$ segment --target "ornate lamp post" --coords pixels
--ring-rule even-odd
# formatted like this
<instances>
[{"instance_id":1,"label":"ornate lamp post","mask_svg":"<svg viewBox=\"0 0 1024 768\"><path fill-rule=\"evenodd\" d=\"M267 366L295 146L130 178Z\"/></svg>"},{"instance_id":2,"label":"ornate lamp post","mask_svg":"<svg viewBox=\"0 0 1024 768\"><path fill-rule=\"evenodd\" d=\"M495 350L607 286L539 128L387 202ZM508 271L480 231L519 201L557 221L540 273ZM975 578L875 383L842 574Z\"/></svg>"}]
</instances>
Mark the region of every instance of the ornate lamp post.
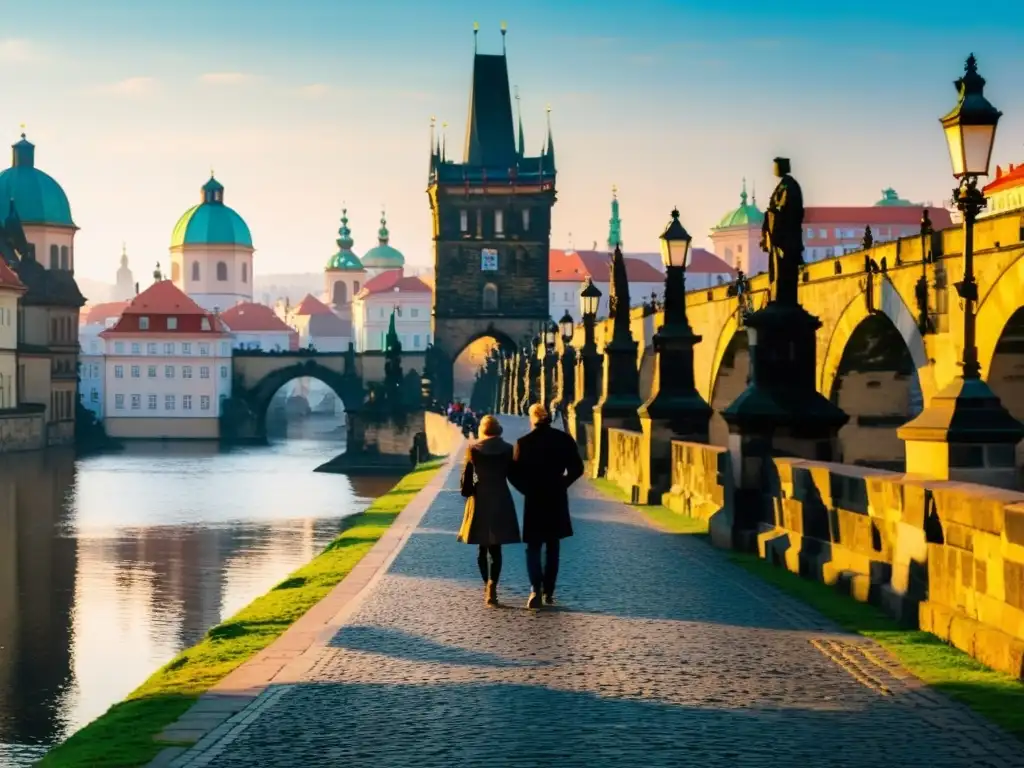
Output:
<instances>
[{"instance_id":1,"label":"ornate lamp post","mask_svg":"<svg viewBox=\"0 0 1024 768\"><path fill-rule=\"evenodd\" d=\"M584 439L580 432L580 424L592 422L593 408L597 400L601 375L601 359L597 352L595 337L596 316L602 293L588 276L579 296L581 316L584 330L584 342L577 358L577 371L575 392L576 398L569 406L569 430L581 444Z\"/></svg>"},{"instance_id":2,"label":"ornate lamp post","mask_svg":"<svg viewBox=\"0 0 1024 768\"><path fill-rule=\"evenodd\" d=\"M906 443L907 472L928 474L946 479L974 482L1012 488L1016 487L1015 446L1024 436L1024 427L1004 408L996 395L982 379L976 339L976 305L979 293L973 270L975 221L987 203L978 183L979 177L988 175L996 128L1001 114L984 96L985 79L978 74L976 58L971 54L967 59L964 75L954 83L958 91L958 101L953 110L940 119L948 144L953 174L959 183L953 191L954 202L963 214L964 278L955 285L964 310L962 374L933 397L921 414L897 432Z\"/></svg>"},{"instance_id":3,"label":"ornate lamp post","mask_svg":"<svg viewBox=\"0 0 1024 768\"><path fill-rule=\"evenodd\" d=\"M529 350L529 357L527 367L527 397L523 410L524 416L528 411L530 405L541 401L542 396L543 376L543 368L540 356L544 346L543 330L533 337Z\"/></svg>"},{"instance_id":4,"label":"ornate lamp post","mask_svg":"<svg viewBox=\"0 0 1024 768\"><path fill-rule=\"evenodd\" d=\"M662 259L666 269L663 323L652 339L657 359L651 397L639 410L645 449L649 451L647 487L641 489L650 502L660 501L660 495L671 487L671 441L707 442L712 409L695 388L693 347L702 340L691 328L686 314L685 273L691 257L690 248L692 239L679 220L679 210L672 210L670 221L661 236Z\"/></svg>"},{"instance_id":5,"label":"ornate lamp post","mask_svg":"<svg viewBox=\"0 0 1024 768\"><path fill-rule=\"evenodd\" d=\"M560 355L555 354L556 362L554 380L554 398L549 406L553 421L556 414L560 414L563 428L569 432L569 426L567 410L569 405L574 399L575 388L574 373L575 351L571 344L575 324L567 310L556 326L562 342L562 351Z\"/></svg>"}]
</instances>

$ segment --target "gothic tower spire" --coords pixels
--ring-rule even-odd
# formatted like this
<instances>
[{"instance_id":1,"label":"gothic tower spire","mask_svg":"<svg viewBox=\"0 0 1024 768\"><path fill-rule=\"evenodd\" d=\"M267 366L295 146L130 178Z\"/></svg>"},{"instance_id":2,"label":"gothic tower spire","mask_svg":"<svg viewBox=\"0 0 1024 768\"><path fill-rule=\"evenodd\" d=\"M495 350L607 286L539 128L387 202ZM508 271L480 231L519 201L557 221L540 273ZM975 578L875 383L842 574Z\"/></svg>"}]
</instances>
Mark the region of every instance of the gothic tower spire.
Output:
<instances>
[{"instance_id":1,"label":"gothic tower spire","mask_svg":"<svg viewBox=\"0 0 1024 768\"><path fill-rule=\"evenodd\" d=\"M546 109L547 115L547 136L546 147L544 155L544 171L554 173L556 169L554 144L551 123L551 108L549 104Z\"/></svg>"},{"instance_id":2,"label":"gothic tower spire","mask_svg":"<svg viewBox=\"0 0 1024 768\"><path fill-rule=\"evenodd\" d=\"M479 53L475 51L472 86L463 163L471 166L507 169L516 165L516 146L506 57L504 53L496 55ZM474 41L478 33L478 25L474 26Z\"/></svg>"},{"instance_id":3,"label":"gothic tower spire","mask_svg":"<svg viewBox=\"0 0 1024 768\"><path fill-rule=\"evenodd\" d=\"M617 186L613 185L612 189L611 216L609 223L609 231L607 244L610 251L614 251L615 247L621 247L622 243L621 222L619 211L619 202L617 198Z\"/></svg>"}]
</instances>

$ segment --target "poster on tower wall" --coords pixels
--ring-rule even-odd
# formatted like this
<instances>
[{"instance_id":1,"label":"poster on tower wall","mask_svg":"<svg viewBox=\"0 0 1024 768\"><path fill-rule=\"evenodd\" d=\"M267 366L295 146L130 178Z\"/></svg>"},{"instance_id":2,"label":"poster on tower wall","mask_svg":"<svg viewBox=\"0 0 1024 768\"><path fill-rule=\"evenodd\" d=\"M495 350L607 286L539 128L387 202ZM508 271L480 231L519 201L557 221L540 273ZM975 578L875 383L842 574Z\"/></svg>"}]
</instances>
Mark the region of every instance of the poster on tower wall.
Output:
<instances>
[{"instance_id":1,"label":"poster on tower wall","mask_svg":"<svg viewBox=\"0 0 1024 768\"><path fill-rule=\"evenodd\" d=\"M481 271L498 271L498 251L495 249L488 249L486 248L481 250Z\"/></svg>"}]
</instances>

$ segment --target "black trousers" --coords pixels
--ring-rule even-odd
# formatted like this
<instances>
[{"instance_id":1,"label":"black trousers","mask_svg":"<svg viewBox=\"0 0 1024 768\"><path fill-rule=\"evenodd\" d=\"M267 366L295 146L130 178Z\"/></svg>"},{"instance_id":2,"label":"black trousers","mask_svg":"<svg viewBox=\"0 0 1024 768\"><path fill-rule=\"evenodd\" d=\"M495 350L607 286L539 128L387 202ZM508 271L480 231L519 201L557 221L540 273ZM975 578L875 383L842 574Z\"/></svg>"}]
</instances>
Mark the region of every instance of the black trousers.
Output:
<instances>
[{"instance_id":1,"label":"black trousers","mask_svg":"<svg viewBox=\"0 0 1024 768\"><path fill-rule=\"evenodd\" d=\"M501 545L479 545L478 564L481 576L484 582L491 581L496 584L499 580L502 564L502 558Z\"/></svg>"},{"instance_id":2,"label":"black trousers","mask_svg":"<svg viewBox=\"0 0 1024 768\"><path fill-rule=\"evenodd\" d=\"M526 552L527 570L533 591L538 594L553 595L555 590L560 560L560 542L557 538L543 542L527 542ZM545 555L543 565L541 555L543 547Z\"/></svg>"}]
</instances>

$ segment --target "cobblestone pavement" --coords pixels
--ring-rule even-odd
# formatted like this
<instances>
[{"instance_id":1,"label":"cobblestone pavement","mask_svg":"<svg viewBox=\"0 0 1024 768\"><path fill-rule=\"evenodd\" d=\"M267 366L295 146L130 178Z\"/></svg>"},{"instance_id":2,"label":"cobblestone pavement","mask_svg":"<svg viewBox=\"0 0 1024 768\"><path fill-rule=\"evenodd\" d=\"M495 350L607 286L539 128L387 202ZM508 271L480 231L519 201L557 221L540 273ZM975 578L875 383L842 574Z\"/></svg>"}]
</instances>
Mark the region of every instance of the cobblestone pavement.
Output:
<instances>
[{"instance_id":1,"label":"cobblestone pavement","mask_svg":"<svg viewBox=\"0 0 1024 768\"><path fill-rule=\"evenodd\" d=\"M528 591L522 547L506 547L500 609L485 608L473 549L455 542L463 505L454 471L407 544L299 684L272 686L239 715L221 740L205 740L174 762L179 766L487 766L766 766L834 767L921 766L944 768L1024 766L1024 746L907 675L874 644L838 631L820 616L741 571L701 540L654 531L633 511L599 496L583 481L572 499L577 535L564 544L558 608L533 613L523 608Z\"/></svg>"}]
</instances>

